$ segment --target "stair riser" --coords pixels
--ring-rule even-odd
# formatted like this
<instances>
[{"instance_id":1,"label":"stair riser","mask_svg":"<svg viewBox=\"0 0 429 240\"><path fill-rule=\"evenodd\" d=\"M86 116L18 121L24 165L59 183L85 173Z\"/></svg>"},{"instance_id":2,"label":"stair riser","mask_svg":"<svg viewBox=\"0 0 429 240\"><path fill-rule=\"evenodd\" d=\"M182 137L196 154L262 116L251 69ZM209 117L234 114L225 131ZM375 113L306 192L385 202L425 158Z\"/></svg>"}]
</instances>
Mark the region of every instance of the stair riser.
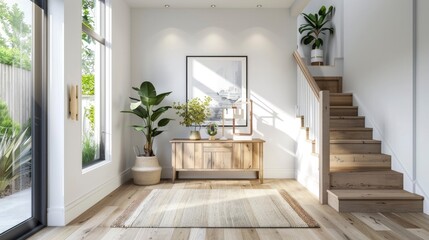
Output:
<instances>
[{"instance_id":1,"label":"stair riser","mask_svg":"<svg viewBox=\"0 0 429 240\"><path fill-rule=\"evenodd\" d=\"M333 106L352 106L353 104L353 100L352 95L348 95L344 96L340 95L336 96L337 95L333 95L331 96L330 97L330 105Z\"/></svg>"},{"instance_id":2,"label":"stair riser","mask_svg":"<svg viewBox=\"0 0 429 240\"><path fill-rule=\"evenodd\" d=\"M381 143L331 143L330 146L330 154L350 154L357 153L366 154L364 153L370 154L377 153L381 153Z\"/></svg>"},{"instance_id":3,"label":"stair riser","mask_svg":"<svg viewBox=\"0 0 429 240\"><path fill-rule=\"evenodd\" d=\"M330 133L330 139L332 140L351 139L370 140L372 139L373 132L371 131L373 130L352 131L342 130L334 130L336 131L331 130Z\"/></svg>"},{"instance_id":4,"label":"stair riser","mask_svg":"<svg viewBox=\"0 0 429 240\"><path fill-rule=\"evenodd\" d=\"M358 109L356 108L331 108L330 111L330 115L333 116L358 116Z\"/></svg>"},{"instance_id":5,"label":"stair riser","mask_svg":"<svg viewBox=\"0 0 429 240\"><path fill-rule=\"evenodd\" d=\"M359 200L342 200L332 199L328 195L328 204L332 207L339 212L388 212L407 213L413 212L418 213L423 211L423 200L385 200L387 201L379 200L367 200L363 201Z\"/></svg>"},{"instance_id":6,"label":"stair riser","mask_svg":"<svg viewBox=\"0 0 429 240\"><path fill-rule=\"evenodd\" d=\"M391 170L391 161L390 156L386 155L371 155L371 157L367 157L364 155L330 155L330 165L331 171L345 170L350 171L372 171Z\"/></svg>"},{"instance_id":7,"label":"stair riser","mask_svg":"<svg viewBox=\"0 0 429 240\"><path fill-rule=\"evenodd\" d=\"M332 93L341 93L342 91L342 82L341 78L333 77L315 77L315 80L321 90L329 90L331 94Z\"/></svg>"},{"instance_id":8,"label":"stair riser","mask_svg":"<svg viewBox=\"0 0 429 240\"><path fill-rule=\"evenodd\" d=\"M378 172L374 174L362 172L353 172L345 173L347 172L335 173L330 173L330 185L331 189L403 189L403 175L399 173L393 173L390 171L386 171L386 173Z\"/></svg>"},{"instance_id":9,"label":"stair riser","mask_svg":"<svg viewBox=\"0 0 429 240\"><path fill-rule=\"evenodd\" d=\"M349 119L345 118L347 119L331 119L330 122L330 127L333 128L341 128L358 127L365 127L365 119L361 118L355 119Z\"/></svg>"}]
</instances>

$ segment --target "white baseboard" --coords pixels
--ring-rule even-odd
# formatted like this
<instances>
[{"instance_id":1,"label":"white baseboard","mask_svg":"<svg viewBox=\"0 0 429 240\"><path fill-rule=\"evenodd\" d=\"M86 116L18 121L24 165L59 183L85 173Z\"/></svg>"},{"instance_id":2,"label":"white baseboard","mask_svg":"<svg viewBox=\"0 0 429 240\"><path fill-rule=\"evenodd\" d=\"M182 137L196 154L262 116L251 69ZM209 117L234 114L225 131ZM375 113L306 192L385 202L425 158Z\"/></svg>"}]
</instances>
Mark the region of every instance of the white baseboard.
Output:
<instances>
[{"instance_id":1,"label":"white baseboard","mask_svg":"<svg viewBox=\"0 0 429 240\"><path fill-rule=\"evenodd\" d=\"M310 192L314 195L314 197L318 199L319 197L319 181L318 176L309 175L308 173L297 170L296 176L296 180L302 185Z\"/></svg>"},{"instance_id":2,"label":"white baseboard","mask_svg":"<svg viewBox=\"0 0 429 240\"><path fill-rule=\"evenodd\" d=\"M295 179L295 169L288 169L270 168L264 168L264 178L271 179Z\"/></svg>"},{"instance_id":3,"label":"white baseboard","mask_svg":"<svg viewBox=\"0 0 429 240\"><path fill-rule=\"evenodd\" d=\"M119 175L112 178L81 197L72 202L65 207L62 212L63 215L62 218L64 222L64 226L70 222L95 204L131 178L131 172L129 168ZM56 219L62 216L50 216ZM61 214L55 211L52 213Z\"/></svg>"},{"instance_id":4,"label":"white baseboard","mask_svg":"<svg viewBox=\"0 0 429 240\"><path fill-rule=\"evenodd\" d=\"M47 225L50 226L64 226L66 225L65 220L65 212L63 207L53 207L47 209L47 221L48 219Z\"/></svg>"}]
</instances>

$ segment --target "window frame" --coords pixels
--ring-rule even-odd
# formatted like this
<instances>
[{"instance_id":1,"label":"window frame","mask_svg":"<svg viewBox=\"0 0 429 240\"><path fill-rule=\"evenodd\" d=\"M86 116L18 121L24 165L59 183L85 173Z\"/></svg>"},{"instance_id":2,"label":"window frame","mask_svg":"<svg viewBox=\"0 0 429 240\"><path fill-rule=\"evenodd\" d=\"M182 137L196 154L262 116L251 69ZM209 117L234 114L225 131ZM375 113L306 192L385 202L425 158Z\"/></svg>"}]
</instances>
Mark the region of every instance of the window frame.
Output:
<instances>
[{"instance_id":1,"label":"window frame","mask_svg":"<svg viewBox=\"0 0 429 240\"><path fill-rule=\"evenodd\" d=\"M98 71L94 74L99 74L99 84L100 92L98 97L95 101L95 106L100 108L98 115L100 116L95 117L96 121L95 125L100 127L99 131L95 131L97 141L96 143L99 148L99 156L89 163L84 165L82 163L82 170L86 172L93 169L95 165L97 165L107 160L106 154L107 148L107 140L105 135L108 134L107 128L107 124L106 120L108 111L107 110L107 76L106 71L107 57L106 30L107 22L106 11L106 0L94 0L100 3L99 15L100 19L97 20L100 21L100 33L98 33L84 24L82 20L82 32L87 34L91 38L95 41L99 43L98 50L100 54L99 67ZM97 82L95 78L95 84L94 88L97 88ZM99 123L97 125L97 119L99 119ZM82 119L84 118L84 114L82 114ZM96 65L98 63L93 63Z\"/></svg>"},{"instance_id":2,"label":"window frame","mask_svg":"<svg viewBox=\"0 0 429 240\"><path fill-rule=\"evenodd\" d=\"M47 90L47 75L48 71L47 60L47 40L48 36L47 25L47 0L28 0L38 7L33 7L33 50L32 65L33 87L32 126L32 162L32 205L31 210L32 216L28 219L8 230L0 234L0 239L25 239L42 229L47 225L47 136L47 111L48 107Z\"/></svg>"}]
</instances>

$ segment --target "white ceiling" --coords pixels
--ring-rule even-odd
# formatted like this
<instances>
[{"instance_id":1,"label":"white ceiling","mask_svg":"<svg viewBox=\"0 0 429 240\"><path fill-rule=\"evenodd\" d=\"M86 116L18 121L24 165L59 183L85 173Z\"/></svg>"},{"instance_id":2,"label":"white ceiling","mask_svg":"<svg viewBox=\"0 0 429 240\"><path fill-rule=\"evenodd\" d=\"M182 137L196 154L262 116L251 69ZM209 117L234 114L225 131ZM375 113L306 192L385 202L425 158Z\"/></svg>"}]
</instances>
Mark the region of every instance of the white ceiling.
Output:
<instances>
[{"instance_id":1,"label":"white ceiling","mask_svg":"<svg viewBox=\"0 0 429 240\"><path fill-rule=\"evenodd\" d=\"M290 8L295 1L296 0L126 0L131 7L136 8L164 8L165 5L169 5L171 9L172 8L211 8L211 5L216 5L216 8L257 8L257 5L262 5L262 8Z\"/></svg>"}]
</instances>

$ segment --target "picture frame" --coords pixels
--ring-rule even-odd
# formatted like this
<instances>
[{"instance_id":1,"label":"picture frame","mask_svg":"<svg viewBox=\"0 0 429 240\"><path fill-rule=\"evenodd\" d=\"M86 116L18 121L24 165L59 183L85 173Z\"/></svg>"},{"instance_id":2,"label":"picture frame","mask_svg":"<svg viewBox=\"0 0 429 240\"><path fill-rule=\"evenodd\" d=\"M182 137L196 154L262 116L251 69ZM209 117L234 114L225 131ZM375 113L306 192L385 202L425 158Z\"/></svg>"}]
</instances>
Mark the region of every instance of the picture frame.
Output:
<instances>
[{"instance_id":1,"label":"picture frame","mask_svg":"<svg viewBox=\"0 0 429 240\"><path fill-rule=\"evenodd\" d=\"M186 56L186 99L187 101L195 97L202 99L206 96L212 97L212 101L210 107L211 115L204 125L206 125L211 121L221 126L223 122L225 127L232 127L233 106L238 107L239 111L245 111L238 113L242 117L236 120L236 127L247 127L248 123L248 106L245 104L248 98L248 56ZM224 117L224 122L222 121Z\"/></svg>"}]
</instances>

